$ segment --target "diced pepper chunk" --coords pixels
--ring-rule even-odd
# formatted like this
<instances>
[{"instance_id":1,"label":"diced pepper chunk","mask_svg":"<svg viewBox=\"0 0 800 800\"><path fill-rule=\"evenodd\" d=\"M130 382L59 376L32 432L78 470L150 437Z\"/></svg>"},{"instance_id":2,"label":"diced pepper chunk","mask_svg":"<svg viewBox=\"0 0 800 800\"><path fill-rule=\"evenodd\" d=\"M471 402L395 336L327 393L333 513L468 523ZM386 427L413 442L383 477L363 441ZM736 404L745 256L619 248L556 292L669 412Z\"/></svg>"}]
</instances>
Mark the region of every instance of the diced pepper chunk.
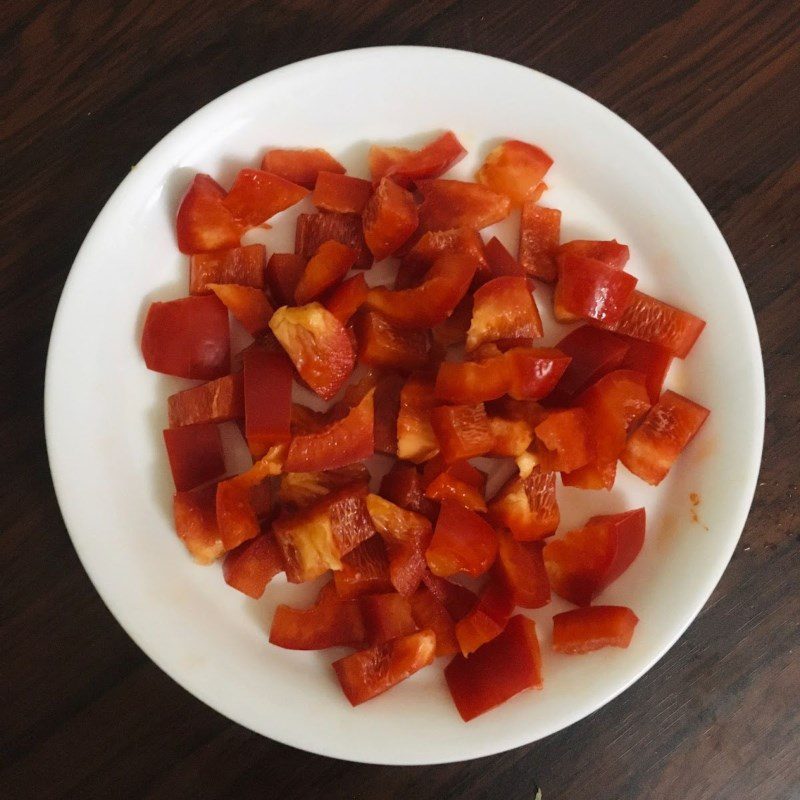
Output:
<instances>
[{"instance_id":1,"label":"diced pepper chunk","mask_svg":"<svg viewBox=\"0 0 800 800\"><path fill-rule=\"evenodd\" d=\"M297 221L295 244L295 252L307 259L311 258L323 243L330 240L335 240L353 249L358 254L353 268L360 269L369 269L373 262L373 257L364 240L361 215L329 212L322 212L314 214L299 214Z\"/></svg>"},{"instance_id":2,"label":"diced pepper chunk","mask_svg":"<svg viewBox=\"0 0 800 800\"><path fill-rule=\"evenodd\" d=\"M371 195L373 187L370 181L357 178L335 172L319 171L311 199L316 207L324 211L343 213L361 214Z\"/></svg>"},{"instance_id":3,"label":"diced pepper chunk","mask_svg":"<svg viewBox=\"0 0 800 800\"><path fill-rule=\"evenodd\" d=\"M239 172L230 191L222 202L234 217L250 228L258 226L276 214L299 202L309 192L304 188L284 178L266 171L246 168Z\"/></svg>"},{"instance_id":4,"label":"diced pepper chunk","mask_svg":"<svg viewBox=\"0 0 800 800\"><path fill-rule=\"evenodd\" d=\"M482 455L490 451L494 441L486 413L482 403L472 406L463 405L455 406L442 406L434 408L431 412L431 424L445 462L451 463Z\"/></svg>"},{"instance_id":5,"label":"diced pepper chunk","mask_svg":"<svg viewBox=\"0 0 800 800\"><path fill-rule=\"evenodd\" d=\"M510 590L504 583L490 578L480 595L476 604L472 610L456 623L455 630L461 653L466 657L500 634L508 622L514 609L514 600Z\"/></svg>"},{"instance_id":6,"label":"diced pepper chunk","mask_svg":"<svg viewBox=\"0 0 800 800\"><path fill-rule=\"evenodd\" d=\"M526 201L523 206L521 219L519 253L519 262L527 274L547 282L554 282L558 276L556 256L560 238L561 210L542 207L531 201Z\"/></svg>"},{"instance_id":7,"label":"diced pepper chunk","mask_svg":"<svg viewBox=\"0 0 800 800\"><path fill-rule=\"evenodd\" d=\"M482 489L462 479L455 471L445 470L430 481L425 490L425 497L438 501L451 500L459 503L466 508L476 511L485 512L487 508Z\"/></svg>"},{"instance_id":8,"label":"diced pepper chunk","mask_svg":"<svg viewBox=\"0 0 800 800\"><path fill-rule=\"evenodd\" d=\"M386 174L391 167L398 163L406 156L413 153L410 149L396 146L391 146L371 145L368 156L368 166L373 183L377 184ZM405 181L406 184L410 184L410 181ZM405 183L400 181L402 186Z\"/></svg>"},{"instance_id":9,"label":"diced pepper chunk","mask_svg":"<svg viewBox=\"0 0 800 800\"><path fill-rule=\"evenodd\" d=\"M415 465L397 461L383 478L380 487L380 494L394 504L429 518L433 518L437 512L435 505L426 497L423 487L422 478L418 469Z\"/></svg>"},{"instance_id":10,"label":"diced pepper chunk","mask_svg":"<svg viewBox=\"0 0 800 800\"><path fill-rule=\"evenodd\" d=\"M501 221L509 215L511 206L509 198L495 192L480 184L460 181L458 180L420 180L416 186L424 198L419 210L420 227L422 231L448 230L462 227L480 229Z\"/></svg>"},{"instance_id":11,"label":"diced pepper chunk","mask_svg":"<svg viewBox=\"0 0 800 800\"><path fill-rule=\"evenodd\" d=\"M324 302L325 307L345 325L367 299L368 287L363 272L359 274L348 279L335 288L329 293Z\"/></svg>"},{"instance_id":12,"label":"diced pepper chunk","mask_svg":"<svg viewBox=\"0 0 800 800\"><path fill-rule=\"evenodd\" d=\"M513 342L517 340L528 340L541 337L543 332L541 319L526 278L505 276L496 278L487 282L474 292L471 324L467 335L466 350L471 351L486 342Z\"/></svg>"},{"instance_id":13,"label":"diced pepper chunk","mask_svg":"<svg viewBox=\"0 0 800 800\"><path fill-rule=\"evenodd\" d=\"M457 502L446 500L441 502L441 508L431 542L426 551L426 561L432 573L440 577L448 577L461 571L476 578L486 572L493 563L497 553L497 536L491 525L475 512L465 508Z\"/></svg>"},{"instance_id":14,"label":"diced pepper chunk","mask_svg":"<svg viewBox=\"0 0 800 800\"><path fill-rule=\"evenodd\" d=\"M281 475L278 497L281 504L288 509L305 508L331 492L353 484L360 484L367 486L369 482L369 474L362 462L333 470L328 470L316 472L286 472Z\"/></svg>"},{"instance_id":15,"label":"diced pepper chunk","mask_svg":"<svg viewBox=\"0 0 800 800\"><path fill-rule=\"evenodd\" d=\"M225 470L221 440L218 426L213 423L203 423L175 428L170 428L163 431L168 458L175 486L178 492L188 491L221 476Z\"/></svg>"},{"instance_id":16,"label":"diced pepper chunk","mask_svg":"<svg viewBox=\"0 0 800 800\"><path fill-rule=\"evenodd\" d=\"M445 678L458 711L464 721L468 721L496 707L527 688L542 688L541 654L534 621L520 615L512 617L501 634L466 658L458 654L445 669Z\"/></svg>"},{"instance_id":17,"label":"diced pepper chunk","mask_svg":"<svg viewBox=\"0 0 800 800\"><path fill-rule=\"evenodd\" d=\"M666 391L649 411L641 424L630 436L620 457L621 461L631 472L652 485L658 485L666 476L674 462L700 429L709 415L708 409L672 391Z\"/></svg>"},{"instance_id":18,"label":"diced pepper chunk","mask_svg":"<svg viewBox=\"0 0 800 800\"><path fill-rule=\"evenodd\" d=\"M537 608L547 605L550 601L550 586L543 556L544 542L520 542L504 531L498 531L498 555L494 570L498 579L507 586L511 594L514 605L526 608Z\"/></svg>"},{"instance_id":19,"label":"diced pepper chunk","mask_svg":"<svg viewBox=\"0 0 800 800\"><path fill-rule=\"evenodd\" d=\"M266 280L271 296L277 305L293 305L296 289L306 268L306 260L303 256L291 253L273 253L267 263L266 272Z\"/></svg>"},{"instance_id":20,"label":"diced pepper chunk","mask_svg":"<svg viewBox=\"0 0 800 800\"><path fill-rule=\"evenodd\" d=\"M511 477L489 504L489 516L497 524L508 528L516 539L522 541L536 541L554 534L560 520L560 514L555 491L555 474L534 469L528 477Z\"/></svg>"},{"instance_id":21,"label":"diced pepper chunk","mask_svg":"<svg viewBox=\"0 0 800 800\"><path fill-rule=\"evenodd\" d=\"M380 168L372 173L374 179L389 177L403 186L427 178L436 178L448 170L466 155L466 151L452 131L448 131L415 152L399 148L384 148L384 157L380 159ZM377 168L379 159L371 157L371 172L373 163ZM381 175L375 174L382 169Z\"/></svg>"},{"instance_id":22,"label":"diced pepper chunk","mask_svg":"<svg viewBox=\"0 0 800 800\"><path fill-rule=\"evenodd\" d=\"M408 372L423 368L427 365L430 342L428 330L401 328L381 314L374 311L362 311L356 319L355 325L359 348L359 358L363 363L380 368L389 369L396 369Z\"/></svg>"},{"instance_id":23,"label":"diced pepper chunk","mask_svg":"<svg viewBox=\"0 0 800 800\"><path fill-rule=\"evenodd\" d=\"M435 654L436 640L434 632L430 630L423 630L347 656L333 663L333 667L347 699L354 707L386 691L432 662Z\"/></svg>"},{"instance_id":24,"label":"diced pepper chunk","mask_svg":"<svg viewBox=\"0 0 800 800\"><path fill-rule=\"evenodd\" d=\"M190 257L190 269L189 288L190 294L207 294L211 292L210 284L233 284L263 289L265 284L266 249L262 244L254 244L229 249L195 254Z\"/></svg>"},{"instance_id":25,"label":"diced pepper chunk","mask_svg":"<svg viewBox=\"0 0 800 800\"><path fill-rule=\"evenodd\" d=\"M627 350L621 364L621 368L642 373L645 377L646 387L651 404L655 404L661 395L663 383L674 356L669 350L659 345L627 337L616 337L625 343Z\"/></svg>"},{"instance_id":26,"label":"diced pepper chunk","mask_svg":"<svg viewBox=\"0 0 800 800\"><path fill-rule=\"evenodd\" d=\"M171 395L168 399L170 428L209 422L221 422L244 417L244 397L242 373L235 373Z\"/></svg>"},{"instance_id":27,"label":"diced pepper chunk","mask_svg":"<svg viewBox=\"0 0 800 800\"><path fill-rule=\"evenodd\" d=\"M595 441L589 416L582 408L569 409L552 411L535 429L538 459L541 467L545 471L569 473L589 463L596 455Z\"/></svg>"},{"instance_id":28,"label":"diced pepper chunk","mask_svg":"<svg viewBox=\"0 0 800 800\"><path fill-rule=\"evenodd\" d=\"M343 599L351 599L371 594L391 592L393 587L390 580L389 563L386 548L380 536L376 535L368 539L342 558L342 569L333 573L337 595Z\"/></svg>"},{"instance_id":29,"label":"diced pepper chunk","mask_svg":"<svg viewBox=\"0 0 800 800\"><path fill-rule=\"evenodd\" d=\"M477 597L472 591L461 585L437 576L426 570L422 579L424 584L437 600L444 605L452 619L456 621L460 620L473 608L477 601Z\"/></svg>"},{"instance_id":30,"label":"diced pepper chunk","mask_svg":"<svg viewBox=\"0 0 800 800\"><path fill-rule=\"evenodd\" d=\"M231 284L209 284L208 288L220 299L232 315L250 335L256 336L266 330L273 311L271 304L262 290L254 287Z\"/></svg>"},{"instance_id":31,"label":"diced pepper chunk","mask_svg":"<svg viewBox=\"0 0 800 800\"><path fill-rule=\"evenodd\" d=\"M190 379L211 380L227 375L230 370L230 338L227 308L213 295L195 296L164 302L155 302L150 305L142 334L141 347L146 366L153 371Z\"/></svg>"},{"instance_id":32,"label":"diced pepper chunk","mask_svg":"<svg viewBox=\"0 0 800 800\"><path fill-rule=\"evenodd\" d=\"M544 558L553 591L576 605L586 606L610 584L625 572L640 552L644 542L646 517L644 507L618 514L592 517L583 528L571 531L545 545Z\"/></svg>"},{"instance_id":33,"label":"diced pepper chunk","mask_svg":"<svg viewBox=\"0 0 800 800\"><path fill-rule=\"evenodd\" d=\"M495 278L508 276L511 277L525 277L526 273L522 266L509 252L505 246L501 243L497 237L493 237L485 246L485 253L490 275Z\"/></svg>"},{"instance_id":34,"label":"diced pepper chunk","mask_svg":"<svg viewBox=\"0 0 800 800\"><path fill-rule=\"evenodd\" d=\"M337 173L343 174L346 170L338 161L325 150L320 148L308 149L274 149L267 152L263 157L261 169L282 177L289 181L309 189L314 188L320 172Z\"/></svg>"},{"instance_id":35,"label":"diced pepper chunk","mask_svg":"<svg viewBox=\"0 0 800 800\"><path fill-rule=\"evenodd\" d=\"M357 256L353 249L334 240L330 240L322 243L316 252L309 260L295 290L295 302L300 305L305 304L320 297L323 293L340 282L354 264Z\"/></svg>"},{"instance_id":36,"label":"diced pepper chunk","mask_svg":"<svg viewBox=\"0 0 800 800\"><path fill-rule=\"evenodd\" d=\"M372 645L382 644L393 639L413 633L417 630L412 614L410 602L408 598L396 592L364 596L361 600L362 611L368 643Z\"/></svg>"},{"instance_id":37,"label":"diced pepper chunk","mask_svg":"<svg viewBox=\"0 0 800 800\"><path fill-rule=\"evenodd\" d=\"M509 419L501 416L489 416L489 425L492 437L492 446L487 455L498 457L516 457L526 452L533 439L533 427L529 421Z\"/></svg>"},{"instance_id":38,"label":"diced pepper chunk","mask_svg":"<svg viewBox=\"0 0 800 800\"><path fill-rule=\"evenodd\" d=\"M437 373L435 388L436 399L454 403L473 404L498 398L508 391L509 381L509 364L503 355L476 362L442 362Z\"/></svg>"},{"instance_id":39,"label":"diced pepper chunk","mask_svg":"<svg viewBox=\"0 0 800 800\"><path fill-rule=\"evenodd\" d=\"M467 334L469 329L472 313L472 298L468 293L459 303L449 317L432 328L433 343L442 353L448 348L455 345L465 345Z\"/></svg>"},{"instance_id":40,"label":"diced pepper chunk","mask_svg":"<svg viewBox=\"0 0 800 800\"><path fill-rule=\"evenodd\" d=\"M420 282L428 270L439 257L446 254L455 254L467 256L475 260L478 272L487 271L487 263L482 239L476 230L462 227L444 231L429 231L423 234L402 261L395 286L396 289L411 288Z\"/></svg>"},{"instance_id":41,"label":"diced pepper chunk","mask_svg":"<svg viewBox=\"0 0 800 800\"><path fill-rule=\"evenodd\" d=\"M610 646L622 648L627 648L631 642L638 618L630 608L617 606L590 606L585 608L580 608L558 614L553 617L553 649L557 652L565 654L582 654Z\"/></svg>"},{"instance_id":42,"label":"diced pepper chunk","mask_svg":"<svg viewBox=\"0 0 800 800\"><path fill-rule=\"evenodd\" d=\"M319 303L314 302L304 306L279 308L270 319L270 328L291 359L300 375L313 391L328 401L335 395L348 379L355 365L355 354L351 340L341 322Z\"/></svg>"},{"instance_id":43,"label":"diced pepper chunk","mask_svg":"<svg viewBox=\"0 0 800 800\"><path fill-rule=\"evenodd\" d=\"M251 348L244 354L244 378L245 434L252 453L264 454L271 445L289 441L291 437L292 383L292 369L289 360L281 353L270 352L262 348Z\"/></svg>"},{"instance_id":44,"label":"diced pepper chunk","mask_svg":"<svg viewBox=\"0 0 800 800\"><path fill-rule=\"evenodd\" d=\"M192 254L238 247L240 240L245 228L224 205L225 190L209 176L204 174L197 174L182 201L178 211L176 226L179 251L186 254Z\"/></svg>"},{"instance_id":45,"label":"diced pepper chunk","mask_svg":"<svg viewBox=\"0 0 800 800\"><path fill-rule=\"evenodd\" d=\"M246 472L218 483L216 489L216 512L219 535L226 552L234 549L244 542L256 537L261 531L254 494L259 494L263 489L260 482ZM258 498L262 503L264 498ZM258 493L254 491L259 487Z\"/></svg>"},{"instance_id":46,"label":"diced pepper chunk","mask_svg":"<svg viewBox=\"0 0 800 800\"><path fill-rule=\"evenodd\" d=\"M416 205L412 194L388 178L383 178L367 203L363 213L364 240L375 258L379 261L393 254L409 237L416 230L418 223L418 214Z\"/></svg>"},{"instance_id":47,"label":"diced pepper chunk","mask_svg":"<svg viewBox=\"0 0 800 800\"><path fill-rule=\"evenodd\" d=\"M283 571L283 564L279 548L270 532L265 532L242 544L227 554L223 563L223 576L228 585L255 599L262 597L268 583L278 574Z\"/></svg>"},{"instance_id":48,"label":"diced pepper chunk","mask_svg":"<svg viewBox=\"0 0 800 800\"><path fill-rule=\"evenodd\" d=\"M476 175L476 180L498 193L508 196L515 206L522 205L537 189L553 162L549 155L537 146L517 140L508 140L494 148L488 155Z\"/></svg>"},{"instance_id":49,"label":"diced pepper chunk","mask_svg":"<svg viewBox=\"0 0 800 800\"><path fill-rule=\"evenodd\" d=\"M351 384L345 392L344 403L351 407L358 404L367 392L374 389L374 451L394 456L397 451L397 421L400 404L400 393L405 381L401 376L395 373L382 373L370 371L357 384Z\"/></svg>"},{"instance_id":50,"label":"diced pepper chunk","mask_svg":"<svg viewBox=\"0 0 800 800\"><path fill-rule=\"evenodd\" d=\"M439 451L439 444L432 425L431 416L435 403L433 382L425 376L417 374L408 378L400 393L400 403L397 421L397 454L398 458L416 463L421 463L435 456Z\"/></svg>"},{"instance_id":51,"label":"diced pepper chunk","mask_svg":"<svg viewBox=\"0 0 800 800\"><path fill-rule=\"evenodd\" d=\"M414 620L419 629L431 629L436 635L436 657L458 653L459 648L455 633L455 623L443 604L425 587L420 587L411 598L411 607Z\"/></svg>"},{"instance_id":52,"label":"diced pepper chunk","mask_svg":"<svg viewBox=\"0 0 800 800\"><path fill-rule=\"evenodd\" d=\"M579 256L598 260L615 269L623 270L629 259L629 249L627 245L621 244L614 240L607 241L585 240L574 240L563 244L558 249L558 257L568 256Z\"/></svg>"},{"instance_id":53,"label":"diced pepper chunk","mask_svg":"<svg viewBox=\"0 0 800 800\"><path fill-rule=\"evenodd\" d=\"M220 539L217 526L215 501L216 493L216 485L211 484L187 491L175 493L173 500L173 512L176 532L196 562L204 565L211 563L224 553L224 546Z\"/></svg>"},{"instance_id":54,"label":"diced pepper chunk","mask_svg":"<svg viewBox=\"0 0 800 800\"><path fill-rule=\"evenodd\" d=\"M539 400L548 395L557 384L570 362L570 358L556 348L516 347L502 354L508 365L507 372L509 379L507 392L514 400Z\"/></svg>"}]
</instances>

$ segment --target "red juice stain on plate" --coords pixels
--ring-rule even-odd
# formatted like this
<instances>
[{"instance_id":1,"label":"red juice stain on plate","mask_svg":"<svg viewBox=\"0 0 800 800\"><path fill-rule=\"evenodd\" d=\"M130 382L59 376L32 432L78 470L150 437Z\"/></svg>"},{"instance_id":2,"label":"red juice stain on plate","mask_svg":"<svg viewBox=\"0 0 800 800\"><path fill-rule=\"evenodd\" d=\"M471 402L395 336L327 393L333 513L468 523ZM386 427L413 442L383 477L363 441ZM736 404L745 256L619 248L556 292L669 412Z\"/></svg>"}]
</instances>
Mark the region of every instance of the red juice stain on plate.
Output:
<instances>
[{"instance_id":1,"label":"red juice stain on plate","mask_svg":"<svg viewBox=\"0 0 800 800\"><path fill-rule=\"evenodd\" d=\"M708 526L701 521L697 513L697 508L700 504L701 500L699 493L694 492L689 493L689 499L691 504L690 511L690 515L693 522L703 527L707 531L709 530Z\"/></svg>"}]
</instances>

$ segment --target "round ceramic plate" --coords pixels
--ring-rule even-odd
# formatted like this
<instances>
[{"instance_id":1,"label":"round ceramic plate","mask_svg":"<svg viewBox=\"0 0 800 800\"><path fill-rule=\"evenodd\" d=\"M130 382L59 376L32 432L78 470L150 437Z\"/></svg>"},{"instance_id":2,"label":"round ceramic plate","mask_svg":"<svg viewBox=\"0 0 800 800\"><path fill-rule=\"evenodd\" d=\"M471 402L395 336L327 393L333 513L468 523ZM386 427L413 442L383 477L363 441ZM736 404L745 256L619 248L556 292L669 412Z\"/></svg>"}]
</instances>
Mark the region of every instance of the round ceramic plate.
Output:
<instances>
[{"instance_id":1,"label":"round ceramic plate","mask_svg":"<svg viewBox=\"0 0 800 800\"><path fill-rule=\"evenodd\" d=\"M737 266L712 218L684 179L650 143L606 108L556 80L517 65L466 52L424 48L376 48L339 53L302 62L256 78L209 104L165 137L127 176L100 214L80 250L65 287L52 332L46 379L46 432L52 475L65 522L84 566L106 604L133 639L161 668L206 704L256 732L309 751L350 760L394 764L422 764L467 759L502 751L546 736L586 716L625 689L660 658L702 608L730 559L749 510L760 460L764 417L764 382L755 322ZM563 210L562 238L615 238L631 246L629 270L639 278L639 288L707 319L708 326L688 359L676 362L666 384L711 409L709 421L659 488L648 487L622 468L612 493L559 489L563 531L595 514L647 506L648 528L645 547L634 565L603 594L603 603L630 605L641 619L629 650L610 649L581 657L558 656L550 651L551 617L568 606L559 601L534 613L544 656L544 690L527 692L468 724L462 723L447 693L440 662L359 708L349 707L328 664L344 651L294 652L268 645L267 634L273 609L278 602L306 602L309 590L275 579L260 602L251 600L225 585L218 566L196 567L173 532L171 514L172 485L160 435L166 424L166 395L188 384L147 371L138 349L143 319L150 302L187 293L187 258L177 251L173 224L178 203L195 171L208 172L227 185L241 166L257 166L266 147L326 147L354 174L365 176L369 142L419 145L445 129L454 130L470 153L450 174L467 180L499 137L536 142L554 158L543 203ZM272 230L248 233L245 241L264 240L269 250L290 250L297 207L276 218ZM516 252L516 218L493 230ZM565 332L544 314L551 344ZM543 313L549 305L548 288L536 291Z\"/></svg>"}]
</instances>

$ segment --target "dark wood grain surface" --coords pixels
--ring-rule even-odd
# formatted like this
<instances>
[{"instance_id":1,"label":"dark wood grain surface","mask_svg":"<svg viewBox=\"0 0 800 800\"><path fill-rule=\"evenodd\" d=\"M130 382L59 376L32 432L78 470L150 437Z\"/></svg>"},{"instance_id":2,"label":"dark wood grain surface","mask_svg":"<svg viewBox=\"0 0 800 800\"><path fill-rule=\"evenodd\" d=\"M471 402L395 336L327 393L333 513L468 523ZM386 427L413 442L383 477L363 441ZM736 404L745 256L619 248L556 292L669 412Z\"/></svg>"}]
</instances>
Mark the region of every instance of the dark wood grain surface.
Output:
<instances>
[{"instance_id":1,"label":"dark wood grain surface","mask_svg":"<svg viewBox=\"0 0 800 800\"><path fill-rule=\"evenodd\" d=\"M396 0L171 2L91 0L11 0L0 11L3 54L0 94L3 158L0 174L0 542L0 798L8 798L442 798L532 800L540 783L546 800L654 798L787 800L800 797L800 537L798 530L800 338L800 161L800 8L796 1L671 0L506 2L400 2ZM273 68L320 53L377 44L424 44L469 49L517 61L564 80L610 107L650 138L691 182L718 222L739 264L756 313L765 359L768 404L764 462L753 509L735 556L708 605L675 647L647 676L605 708L556 736L502 755L460 764L419 768L360 766L301 753L250 733L201 704L152 665L107 612L77 560L56 505L46 459L42 415L43 374L49 332L61 288L82 239L110 193L147 150L189 114L227 89Z\"/></svg>"}]
</instances>

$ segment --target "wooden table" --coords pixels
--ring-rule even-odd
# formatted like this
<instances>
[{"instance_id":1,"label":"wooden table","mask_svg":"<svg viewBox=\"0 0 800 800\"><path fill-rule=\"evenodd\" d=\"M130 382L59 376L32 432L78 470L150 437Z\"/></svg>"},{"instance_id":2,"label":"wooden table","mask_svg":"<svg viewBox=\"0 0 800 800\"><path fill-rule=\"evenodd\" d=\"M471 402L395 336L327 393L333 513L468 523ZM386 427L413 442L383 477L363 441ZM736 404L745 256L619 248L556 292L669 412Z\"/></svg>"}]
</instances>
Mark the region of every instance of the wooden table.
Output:
<instances>
[{"instance_id":1,"label":"wooden table","mask_svg":"<svg viewBox=\"0 0 800 800\"><path fill-rule=\"evenodd\" d=\"M546 800L781 798L800 797L800 535L798 531L800 332L799 255L800 6L793 0L770 2L640 0L628 2L441 2L355 1L102 2L17 0L5 6L1 21L4 47L2 210L0 266L0 571L0 798L23 798L435 798L533 800L538 782ZM136 648L103 605L80 566L62 523L49 477L42 426L42 385L49 330L61 289L77 249L108 195L149 148L194 110L239 83L281 65L325 52L377 44L424 44L464 48L511 59L562 79L610 107L650 138L686 176L716 218L739 263L756 313L765 357L768 394L765 458L753 509L735 556L707 607L669 654L643 679L600 712L548 739L505 754L463 764L418 768L365 767L310 755L253 735L207 708L166 677Z\"/></svg>"}]
</instances>

